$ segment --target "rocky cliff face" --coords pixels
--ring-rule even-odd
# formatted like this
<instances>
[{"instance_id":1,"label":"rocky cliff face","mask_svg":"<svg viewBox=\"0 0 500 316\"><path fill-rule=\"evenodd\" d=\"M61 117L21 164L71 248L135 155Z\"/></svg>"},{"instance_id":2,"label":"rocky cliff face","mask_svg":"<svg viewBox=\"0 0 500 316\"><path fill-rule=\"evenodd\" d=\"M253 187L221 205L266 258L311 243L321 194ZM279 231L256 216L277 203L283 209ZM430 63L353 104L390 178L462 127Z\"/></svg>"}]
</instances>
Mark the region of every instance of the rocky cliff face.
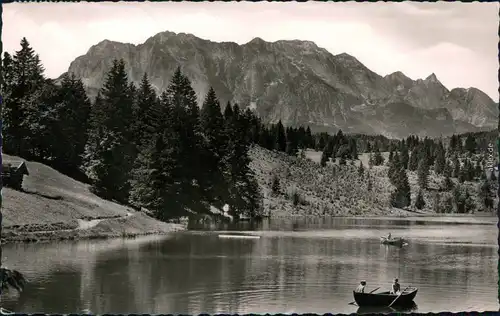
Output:
<instances>
[{"instance_id":1,"label":"rocky cliff face","mask_svg":"<svg viewBox=\"0 0 500 316\"><path fill-rule=\"evenodd\" d=\"M145 71L149 75L152 83L158 92L165 90L176 67L180 65L182 70L190 78L201 102L211 85L223 103L230 101L255 109L266 122L275 122L281 119L285 125L309 125L312 129L331 131L341 129L351 132L375 133L393 137L404 137L411 133L428 136L448 135L455 132L497 128L498 106L484 93L476 88L447 90L433 74L424 80L413 81L400 72L383 77L371 71L354 57L347 54L334 55L310 41L284 40L271 43L257 38L243 45L228 42L216 43L183 33L162 32L150 38L140 45L125 44L106 40L90 48L88 52L71 63L68 71L82 78L91 96L101 87L113 59L122 57L128 66L129 79L138 84Z\"/></svg>"}]
</instances>

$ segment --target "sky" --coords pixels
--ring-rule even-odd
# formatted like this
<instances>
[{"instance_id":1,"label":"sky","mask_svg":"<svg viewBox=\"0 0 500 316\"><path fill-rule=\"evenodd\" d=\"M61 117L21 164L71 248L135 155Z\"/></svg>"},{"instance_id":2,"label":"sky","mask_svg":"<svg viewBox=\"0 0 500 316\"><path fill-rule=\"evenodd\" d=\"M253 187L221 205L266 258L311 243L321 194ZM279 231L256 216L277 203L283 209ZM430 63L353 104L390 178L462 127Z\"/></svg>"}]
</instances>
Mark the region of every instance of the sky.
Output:
<instances>
[{"instance_id":1,"label":"sky","mask_svg":"<svg viewBox=\"0 0 500 316\"><path fill-rule=\"evenodd\" d=\"M90 47L105 39L127 43L140 44L157 33L165 31L191 33L198 37L215 41L230 41L243 44L256 37L269 41L292 39L313 41L333 54L346 53L354 56L371 70L381 75L386 75L399 70L412 79L425 78L433 72L448 89L477 87L498 102L498 3L473 3L447 2L427 3L405 2L394 3L322 2L286 3L254 2L192 2L136 3L130 2L86 3L16 2L3 5L3 28L2 33L3 51L14 52L20 48L19 44L21 37L26 37L42 60L47 76L54 78L65 72L75 58L86 53Z\"/></svg>"}]
</instances>

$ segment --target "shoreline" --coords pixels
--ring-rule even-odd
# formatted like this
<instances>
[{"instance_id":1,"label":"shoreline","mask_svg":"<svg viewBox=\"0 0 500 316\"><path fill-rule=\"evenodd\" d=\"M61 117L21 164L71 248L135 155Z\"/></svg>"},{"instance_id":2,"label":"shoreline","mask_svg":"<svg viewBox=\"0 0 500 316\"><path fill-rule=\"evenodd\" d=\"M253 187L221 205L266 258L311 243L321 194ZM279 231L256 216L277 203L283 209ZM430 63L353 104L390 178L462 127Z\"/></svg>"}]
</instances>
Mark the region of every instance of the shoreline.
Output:
<instances>
[{"instance_id":1,"label":"shoreline","mask_svg":"<svg viewBox=\"0 0 500 316\"><path fill-rule=\"evenodd\" d=\"M145 236L160 236L187 231L187 224L167 223L162 223L161 228L156 230L140 230L132 229L127 223L132 221L131 218L121 217L119 218L108 218L88 221L88 222L99 221L96 225L88 228L57 229L44 231L12 230L7 226L3 231L1 241L2 244L16 243L40 243L68 241L104 240L111 239L133 239ZM432 221L443 219L448 219L443 222L454 223L453 219L477 219L480 221L463 222L456 222L456 224L495 225L496 221L490 223L480 220L487 218L496 218L495 214L426 214L404 215L398 214L376 215L330 215L326 216L310 215L303 215L273 216L264 218L270 220L297 219L316 219L335 218L358 219L382 219L401 220L412 219L416 220L428 218ZM153 220L146 215L142 214L133 214L133 218L142 218L148 220ZM62 225L56 225L62 228Z\"/></svg>"},{"instance_id":2,"label":"shoreline","mask_svg":"<svg viewBox=\"0 0 500 316\"><path fill-rule=\"evenodd\" d=\"M68 241L99 240L124 238L131 239L143 236L154 235L165 235L186 230L188 225L182 224L160 222L144 214L138 212L134 213L129 213L123 216L119 217L114 216L97 219L80 220L75 220L65 223L61 222L47 225L38 224L5 226L2 230L1 244L16 243L32 243L45 242ZM41 226L45 227L45 230L36 230Z\"/></svg>"}]
</instances>

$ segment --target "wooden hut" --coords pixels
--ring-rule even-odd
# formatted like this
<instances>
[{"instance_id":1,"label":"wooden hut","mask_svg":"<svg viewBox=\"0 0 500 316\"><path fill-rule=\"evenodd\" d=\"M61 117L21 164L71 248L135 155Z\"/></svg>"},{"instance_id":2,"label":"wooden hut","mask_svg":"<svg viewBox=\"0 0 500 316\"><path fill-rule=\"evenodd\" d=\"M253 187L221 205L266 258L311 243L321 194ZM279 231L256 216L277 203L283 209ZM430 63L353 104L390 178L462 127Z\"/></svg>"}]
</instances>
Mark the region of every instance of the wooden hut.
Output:
<instances>
[{"instance_id":1,"label":"wooden hut","mask_svg":"<svg viewBox=\"0 0 500 316\"><path fill-rule=\"evenodd\" d=\"M29 172L27 168L26 163L23 161L14 166L10 163L2 164L2 178L3 186L18 190L22 190L22 184L24 175L29 175Z\"/></svg>"}]
</instances>

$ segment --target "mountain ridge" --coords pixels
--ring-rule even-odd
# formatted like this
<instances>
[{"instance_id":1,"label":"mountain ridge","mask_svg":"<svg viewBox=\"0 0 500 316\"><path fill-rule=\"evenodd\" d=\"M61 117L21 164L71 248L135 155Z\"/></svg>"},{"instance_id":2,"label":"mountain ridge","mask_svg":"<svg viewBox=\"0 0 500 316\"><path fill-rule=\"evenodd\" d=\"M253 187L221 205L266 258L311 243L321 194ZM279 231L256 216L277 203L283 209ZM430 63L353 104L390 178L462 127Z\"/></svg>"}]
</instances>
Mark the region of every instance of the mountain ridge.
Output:
<instances>
[{"instance_id":1,"label":"mountain ridge","mask_svg":"<svg viewBox=\"0 0 500 316\"><path fill-rule=\"evenodd\" d=\"M104 40L90 47L86 54L78 57L70 65L68 70L82 79L90 95L94 96L104 81L106 72L114 58L123 58L128 66L129 79L137 84L146 71L157 92L163 91L167 86L174 69L178 66L188 75L201 103L209 87L213 86L223 105L227 101L254 108L266 122L276 122L280 120L287 125L307 125L314 129L333 131L341 129L353 132L363 131L369 134L380 133L388 137L406 137L410 129L401 126L413 126L419 135L435 136L497 128L498 107L488 95L476 88L456 88L448 90L433 73L424 79L413 80L400 71L384 76L373 72L355 57L345 53L334 55L310 41L286 40L267 42L258 37L242 45L232 42L216 42L199 38L191 34L165 31L150 37L142 44L130 44ZM413 108L407 108L415 117L394 112L398 110L393 104L405 103ZM389 121L388 117L397 117L405 122ZM435 118L436 112L441 119Z\"/></svg>"}]
</instances>

